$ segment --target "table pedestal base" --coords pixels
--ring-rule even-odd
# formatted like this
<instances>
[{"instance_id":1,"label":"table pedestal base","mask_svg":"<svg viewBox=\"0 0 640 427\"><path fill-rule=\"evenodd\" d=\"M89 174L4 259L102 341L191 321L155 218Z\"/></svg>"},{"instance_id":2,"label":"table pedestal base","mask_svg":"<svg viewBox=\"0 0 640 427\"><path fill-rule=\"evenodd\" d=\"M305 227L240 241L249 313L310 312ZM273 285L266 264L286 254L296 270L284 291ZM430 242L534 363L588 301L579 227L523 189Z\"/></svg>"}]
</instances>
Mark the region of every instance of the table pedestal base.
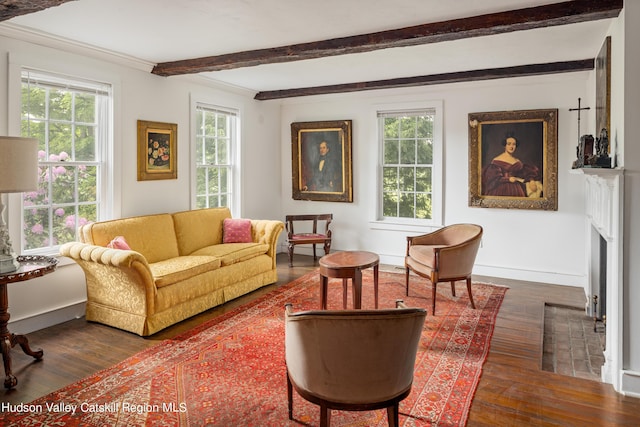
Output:
<instances>
[{"instance_id":1,"label":"table pedestal base","mask_svg":"<svg viewBox=\"0 0 640 427\"><path fill-rule=\"evenodd\" d=\"M16 386L18 382L17 378L12 374L11 363L11 349L17 344L19 344L25 354L34 357L37 361L43 358L43 350L39 349L35 350L35 351L30 348L27 337L23 335L18 335L9 333L3 335L1 339L0 344L4 365L5 375L4 386L6 389L10 389ZM6 325L4 327L6 330Z\"/></svg>"},{"instance_id":2,"label":"table pedestal base","mask_svg":"<svg viewBox=\"0 0 640 427\"><path fill-rule=\"evenodd\" d=\"M378 272L379 256L373 253L364 251L344 251L326 255L320 259L320 283L321 287L320 296L320 309L327 309L328 278L339 278L343 279L343 308L347 309L347 284L348 279L352 279L353 309L361 309L362 291L362 270L373 266L375 308L378 309Z\"/></svg>"},{"instance_id":3,"label":"table pedestal base","mask_svg":"<svg viewBox=\"0 0 640 427\"><path fill-rule=\"evenodd\" d=\"M18 256L17 260L20 264L19 268L14 272L4 273L0 274L0 348L4 364L5 376L4 384L5 388L10 389L16 386L18 382L16 377L12 374L11 365L11 349L17 344L19 344L24 353L39 360L43 357L43 351L40 349L33 351L30 347L26 336L14 334L9 332L8 327L10 316L8 309L9 305L7 287L8 283L17 283L39 277L54 271L58 262L56 258L45 256L27 256Z\"/></svg>"}]
</instances>

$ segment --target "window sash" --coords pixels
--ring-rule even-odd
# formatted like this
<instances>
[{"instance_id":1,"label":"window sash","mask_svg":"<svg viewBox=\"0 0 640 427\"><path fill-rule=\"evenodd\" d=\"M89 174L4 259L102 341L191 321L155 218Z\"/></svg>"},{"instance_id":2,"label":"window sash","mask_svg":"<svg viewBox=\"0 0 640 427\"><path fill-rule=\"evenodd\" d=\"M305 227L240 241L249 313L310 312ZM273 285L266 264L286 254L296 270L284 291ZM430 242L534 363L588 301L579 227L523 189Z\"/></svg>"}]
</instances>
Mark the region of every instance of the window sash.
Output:
<instances>
[{"instance_id":1,"label":"window sash","mask_svg":"<svg viewBox=\"0 0 640 427\"><path fill-rule=\"evenodd\" d=\"M41 175L40 197L33 192L23 194L21 242L25 253L54 253L62 243L78 239L77 228L86 222L100 220L106 213L108 171L105 163L108 158L108 147L110 139L111 113L111 85L23 69L21 77L21 86L30 90L36 87L44 91L43 118L31 113L32 103L22 107L29 116L21 116L23 136L38 136L40 148L45 153L39 160ZM71 94L71 118L60 118L52 117L51 91L63 91ZM76 116L78 103L82 101L80 97L93 96L93 118L89 121ZM60 153L54 153L51 137L58 125L69 138L60 149L70 156L59 158ZM79 152L82 137L89 138L88 151L84 153ZM82 179L95 180L95 184L81 191ZM29 218L39 212L41 216ZM59 177L63 181L54 184Z\"/></svg>"},{"instance_id":2,"label":"window sash","mask_svg":"<svg viewBox=\"0 0 640 427\"><path fill-rule=\"evenodd\" d=\"M414 109L400 110L378 111L377 114L378 118L393 118L406 117L425 116L429 115L436 116L436 108L425 108L423 109Z\"/></svg>"},{"instance_id":3,"label":"window sash","mask_svg":"<svg viewBox=\"0 0 640 427\"><path fill-rule=\"evenodd\" d=\"M429 135L419 135L417 128L412 130L410 134L402 134L401 129L397 129L397 133L392 136L388 136L386 130L386 118L413 118L430 116L435 119L436 109L419 109L417 110L406 110L378 112L380 143L382 154L380 180L381 197L380 215L383 219L420 220L433 220L433 154L431 154L432 163L424 163L420 161L425 157L421 151L420 141L429 142L433 148L433 126ZM386 151L387 147L395 159L390 159ZM402 151L406 146L410 147L410 151Z\"/></svg>"},{"instance_id":4,"label":"window sash","mask_svg":"<svg viewBox=\"0 0 640 427\"><path fill-rule=\"evenodd\" d=\"M91 94L100 95L110 97L112 93L112 88L110 84L84 80L75 77L71 80L66 77L47 73L47 74L24 68L22 74L22 83L40 87L62 90L66 90L78 93Z\"/></svg>"},{"instance_id":5,"label":"window sash","mask_svg":"<svg viewBox=\"0 0 640 427\"><path fill-rule=\"evenodd\" d=\"M420 105L406 106L398 104L396 108L390 108L376 111L379 151L377 213L377 219L371 223L374 228L383 227L421 225L430 225L439 224L441 220L442 199L441 178L442 169L441 164L441 102L435 101ZM392 134L385 133L385 119L392 118L427 116L431 116L428 132L421 136L416 128L408 136L399 128ZM412 147L407 152L406 147Z\"/></svg>"},{"instance_id":6,"label":"window sash","mask_svg":"<svg viewBox=\"0 0 640 427\"><path fill-rule=\"evenodd\" d=\"M237 130L239 117L237 112L233 110L197 103L195 108L196 116L200 121L196 120L195 129L195 195L195 204L197 208L225 206L234 211L234 163L238 134ZM214 121L213 129L207 129L207 125L212 114ZM221 125L220 119L224 120L224 124ZM226 130L226 134L219 134Z\"/></svg>"}]
</instances>

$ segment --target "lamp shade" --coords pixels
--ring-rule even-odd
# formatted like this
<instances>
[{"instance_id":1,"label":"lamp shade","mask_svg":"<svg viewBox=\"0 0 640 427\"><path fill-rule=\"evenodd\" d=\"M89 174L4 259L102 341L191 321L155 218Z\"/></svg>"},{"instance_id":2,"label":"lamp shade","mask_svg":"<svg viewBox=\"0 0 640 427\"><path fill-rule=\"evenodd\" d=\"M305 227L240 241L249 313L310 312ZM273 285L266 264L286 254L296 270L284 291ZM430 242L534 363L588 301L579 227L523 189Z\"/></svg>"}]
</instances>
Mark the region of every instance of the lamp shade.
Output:
<instances>
[{"instance_id":1,"label":"lamp shade","mask_svg":"<svg viewBox=\"0 0 640 427\"><path fill-rule=\"evenodd\" d=\"M11 137L0 136L0 193L13 193L37 190L38 186L38 140L33 138Z\"/></svg>"}]
</instances>

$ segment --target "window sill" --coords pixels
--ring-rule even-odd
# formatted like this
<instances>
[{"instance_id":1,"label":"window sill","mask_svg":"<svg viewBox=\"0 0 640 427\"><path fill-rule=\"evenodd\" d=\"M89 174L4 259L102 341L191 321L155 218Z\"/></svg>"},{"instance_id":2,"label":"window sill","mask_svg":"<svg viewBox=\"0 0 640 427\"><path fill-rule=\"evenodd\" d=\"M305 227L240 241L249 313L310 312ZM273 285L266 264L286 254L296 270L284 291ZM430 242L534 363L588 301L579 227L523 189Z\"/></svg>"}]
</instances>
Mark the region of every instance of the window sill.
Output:
<instances>
[{"instance_id":1,"label":"window sill","mask_svg":"<svg viewBox=\"0 0 640 427\"><path fill-rule=\"evenodd\" d=\"M408 222L388 220L376 220L368 222L370 229L391 231L424 233L433 231L441 227L441 225L430 223L424 223Z\"/></svg>"}]
</instances>

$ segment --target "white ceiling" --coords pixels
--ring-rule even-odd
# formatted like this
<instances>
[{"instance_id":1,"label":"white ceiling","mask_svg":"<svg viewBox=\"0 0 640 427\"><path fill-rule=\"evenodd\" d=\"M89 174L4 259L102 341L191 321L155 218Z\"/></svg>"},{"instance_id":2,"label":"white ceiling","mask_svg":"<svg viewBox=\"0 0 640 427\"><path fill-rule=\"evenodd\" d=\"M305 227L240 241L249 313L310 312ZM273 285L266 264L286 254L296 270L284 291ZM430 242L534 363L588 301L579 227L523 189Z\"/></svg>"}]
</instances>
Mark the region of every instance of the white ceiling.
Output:
<instances>
[{"instance_id":1,"label":"white ceiling","mask_svg":"<svg viewBox=\"0 0 640 427\"><path fill-rule=\"evenodd\" d=\"M50 36L58 41L62 40L142 61L149 64L149 69L156 63L224 54L382 31L464 17L554 3L558 0L241 0L78 0L35 13L16 17L0 24L0 29ZM204 73L205 77L257 92L378 80L481 69L593 58L598 54L611 20L595 21L410 47L386 49L370 52Z\"/></svg>"}]
</instances>

